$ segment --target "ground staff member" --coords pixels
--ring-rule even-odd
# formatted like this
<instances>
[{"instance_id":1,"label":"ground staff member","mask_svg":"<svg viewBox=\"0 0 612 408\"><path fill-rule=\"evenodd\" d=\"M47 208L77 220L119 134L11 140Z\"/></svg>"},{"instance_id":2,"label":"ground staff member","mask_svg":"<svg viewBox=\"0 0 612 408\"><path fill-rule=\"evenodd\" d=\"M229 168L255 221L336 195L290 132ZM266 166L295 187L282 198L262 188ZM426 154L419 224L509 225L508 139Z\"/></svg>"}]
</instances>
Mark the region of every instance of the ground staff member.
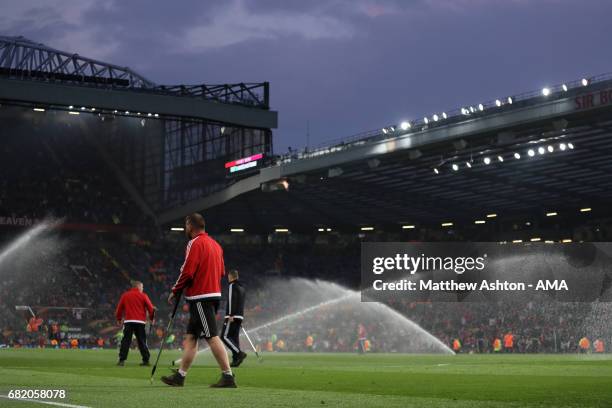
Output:
<instances>
[{"instance_id":1,"label":"ground staff member","mask_svg":"<svg viewBox=\"0 0 612 408\"><path fill-rule=\"evenodd\" d=\"M132 281L132 288L123 294L116 309L116 318L119 325L123 318L123 334L121 342L118 365L123 366L127 358L133 335L134 333L137 339L138 347L142 357L142 361L141 366L148 366L150 355L147 345L146 332L145 328L147 312L150 320L153 318L154 308L149 298L143 291L143 283L138 281Z\"/></svg>"},{"instance_id":2,"label":"ground staff member","mask_svg":"<svg viewBox=\"0 0 612 408\"><path fill-rule=\"evenodd\" d=\"M237 270L231 270L228 274L229 287L228 288L228 297L226 307L226 313L222 330L222 341L232 353L232 360L231 367L238 367L248 355L240 349L239 338L241 326L244 318L245 291L244 287L239 280L239 275Z\"/></svg>"},{"instance_id":3,"label":"ground staff member","mask_svg":"<svg viewBox=\"0 0 612 408\"><path fill-rule=\"evenodd\" d=\"M217 388L235 388L236 384L229 363L228 357L222 342L217 335L216 314L221 296L221 279L225 272L222 247L205 232L205 221L201 214L195 213L185 217L185 233L190 240L187 245L185 259L178 279L173 287L168 299L169 303L175 301L178 294L182 291L189 306L190 317L183 344L184 350L179 369L172 374L161 378L164 383L173 386L183 386L187 372L196 356L198 348L198 339L205 338L222 372L221 377L217 383L210 385Z\"/></svg>"}]
</instances>

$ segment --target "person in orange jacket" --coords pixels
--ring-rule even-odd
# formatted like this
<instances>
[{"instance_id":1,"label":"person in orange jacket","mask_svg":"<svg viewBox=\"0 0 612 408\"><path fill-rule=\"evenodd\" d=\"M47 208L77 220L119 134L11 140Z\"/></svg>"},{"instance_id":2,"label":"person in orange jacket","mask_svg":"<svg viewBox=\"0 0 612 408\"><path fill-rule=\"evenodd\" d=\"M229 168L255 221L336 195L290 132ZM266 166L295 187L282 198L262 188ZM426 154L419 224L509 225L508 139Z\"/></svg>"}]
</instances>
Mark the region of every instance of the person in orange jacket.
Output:
<instances>
[{"instance_id":1,"label":"person in orange jacket","mask_svg":"<svg viewBox=\"0 0 612 408\"><path fill-rule=\"evenodd\" d=\"M590 350L590 340L585 336L579 340L578 346L579 344L580 353L588 353Z\"/></svg>"},{"instance_id":2,"label":"person in orange jacket","mask_svg":"<svg viewBox=\"0 0 612 408\"><path fill-rule=\"evenodd\" d=\"M454 352L457 353L461 351L461 346L462 348L461 342L458 338L454 338L452 342L452 347Z\"/></svg>"},{"instance_id":3,"label":"person in orange jacket","mask_svg":"<svg viewBox=\"0 0 612 408\"><path fill-rule=\"evenodd\" d=\"M493 351L497 353L501 351L502 347L502 343L501 339L496 337L493 342Z\"/></svg>"},{"instance_id":4,"label":"person in orange jacket","mask_svg":"<svg viewBox=\"0 0 612 408\"><path fill-rule=\"evenodd\" d=\"M503 345L504 343L504 348L505 352L513 352L514 348L514 335L510 332L509 332L504 335Z\"/></svg>"}]
</instances>

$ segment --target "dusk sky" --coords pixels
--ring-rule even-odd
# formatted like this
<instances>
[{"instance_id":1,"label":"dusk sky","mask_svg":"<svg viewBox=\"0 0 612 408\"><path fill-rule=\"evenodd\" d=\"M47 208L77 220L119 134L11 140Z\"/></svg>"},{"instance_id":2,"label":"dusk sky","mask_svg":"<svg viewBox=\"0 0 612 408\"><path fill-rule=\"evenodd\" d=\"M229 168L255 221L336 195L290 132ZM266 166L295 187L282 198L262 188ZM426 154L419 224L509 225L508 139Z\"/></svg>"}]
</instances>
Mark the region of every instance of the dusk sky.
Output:
<instances>
[{"instance_id":1,"label":"dusk sky","mask_svg":"<svg viewBox=\"0 0 612 408\"><path fill-rule=\"evenodd\" d=\"M279 128L274 131L276 152L306 146L306 123L310 122L310 146L402 121L543 87L612 71L612 0L341 0L314 1L298 0L150 1L54 0L3 0L0 18L0 34L21 35L56 48L130 67L156 83L179 84L271 81L272 108L279 112Z\"/></svg>"}]
</instances>

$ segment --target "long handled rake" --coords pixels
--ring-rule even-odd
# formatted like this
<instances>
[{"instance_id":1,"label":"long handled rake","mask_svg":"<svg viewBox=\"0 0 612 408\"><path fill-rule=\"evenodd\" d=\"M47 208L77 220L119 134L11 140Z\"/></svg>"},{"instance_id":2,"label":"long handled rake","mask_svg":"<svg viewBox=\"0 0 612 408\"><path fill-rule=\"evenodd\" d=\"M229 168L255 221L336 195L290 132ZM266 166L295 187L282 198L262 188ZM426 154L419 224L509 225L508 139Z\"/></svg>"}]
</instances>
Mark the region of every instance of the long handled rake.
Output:
<instances>
[{"instance_id":1,"label":"long handled rake","mask_svg":"<svg viewBox=\"0 0 612 408\"><path fill-rule=\"evenodd\" d=\"M247 332L243 326L242 328L243 334L244 334L251 346L258 359L259 363L261 363L263 362L263 358L261 357L257 351L257 350L250 338Z\"/></svg>"}]
</instances>

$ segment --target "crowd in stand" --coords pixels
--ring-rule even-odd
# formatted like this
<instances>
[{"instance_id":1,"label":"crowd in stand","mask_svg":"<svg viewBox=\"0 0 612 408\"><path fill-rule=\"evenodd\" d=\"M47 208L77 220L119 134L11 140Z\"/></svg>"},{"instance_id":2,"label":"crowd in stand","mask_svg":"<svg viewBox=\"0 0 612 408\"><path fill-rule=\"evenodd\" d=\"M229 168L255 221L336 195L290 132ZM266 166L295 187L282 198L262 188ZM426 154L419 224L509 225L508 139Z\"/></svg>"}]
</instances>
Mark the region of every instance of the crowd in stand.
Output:
<instances>
[{"instance_id":1,"label":"crowd in stand","mask_svg":"<svg viewBox=\"0 0 612 408\"><path fill-rule=\"evenodd\" d=\"M47 217L61 218L68 222L74 222L110 225L140 222L142 214L127 196L109 168L83 136L81 129L68 123L58 122L44 127L44 133L31 131L19 132L19 137L4 137L0 149L2 157L2 178L0 178L0 216L27 217L31 219L41 219ZM15 131L8 127L0 133Z\"/></svg>"},{"instance_id":2,"label":"crowd in stand","mask_svg":"<svg viewBox=\"0 0 612 408\"><path fill-rule=\"evenodd\" d=\"M3 263L0 284L0 307L8 312L0 316L0 344L13 346L92 347L116 347L120 330L112 317L117 300L133 279L143 281L147 292L159 310L152 341L153 347L163 339L168 310L165 300L183 261L185 238L180 234L166 234L148 242L134 235L118 234L107 237L101 234L60 232L31 243L25 253L37 252L37 256L19 256L18 252ZM558 352L577 352L583 350L578 343L587 336L594 351L594 341L610 344L612 333L599 326L586 324L593 313L591 304L561 303L541 304L396 302L389 305L438 338L442 343L458 352ZM314 241L292 244L262 240L248 244L223 235L219 240L224 246L227 266L241 271L241 278L248 289L246 317L248 326L253 328L288 314L299 312L285 297L278 297L266 283L269 279L300 277L333 281L355 289L359 282L359 247L350 239L336 241L333 245L316 245ZM343 303L316 309L296 319L253 333L260 349L278 351L353 351L358 349L358 326L362 323L367 334L368 350L375 352L412 351L437 351L435 347L417 341L413 331L397 326L380 316L367 319L358 304ZM180 333L187 323L188 311L184 307L178 316L174 335L169 338L172 346L180 346ZM16 310L14 306L30 306L36 315L34 321L28 310ZM506 334L512 334L512 347L504 347ZM496 351L496 339L503 343Z\"/></svg>"}]
</instances>

